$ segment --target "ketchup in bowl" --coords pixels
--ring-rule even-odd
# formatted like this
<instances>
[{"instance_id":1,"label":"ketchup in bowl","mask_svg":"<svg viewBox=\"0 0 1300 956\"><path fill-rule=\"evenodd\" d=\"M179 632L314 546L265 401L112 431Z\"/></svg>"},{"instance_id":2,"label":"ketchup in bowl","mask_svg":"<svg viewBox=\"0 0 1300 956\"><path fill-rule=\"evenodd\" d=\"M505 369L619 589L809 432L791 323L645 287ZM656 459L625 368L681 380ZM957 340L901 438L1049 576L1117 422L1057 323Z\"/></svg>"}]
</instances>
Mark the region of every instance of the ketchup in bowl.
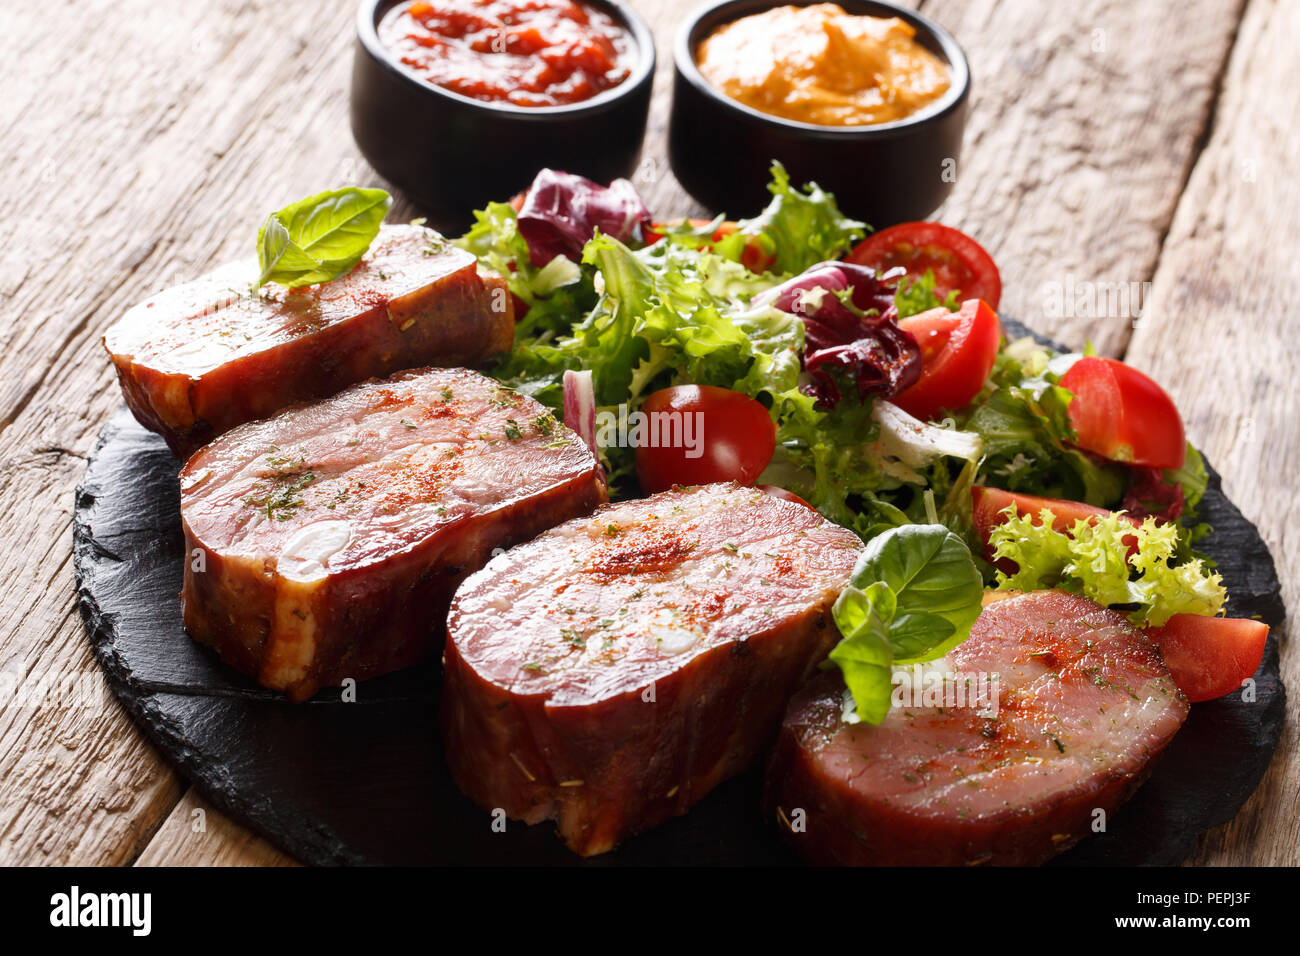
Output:
<instances>
[{"instance_id":1,"label":"ketchup in bowl","mask_svg":"<svg viewBox=\"0 0 1300 956\"><path fill-rule=\"evenodd\" d=\"M568 0L417 0L397 5L385 15L378 28L379 39L403 65L425 81L473 99L531 107L559 106L585 101L623 82L630 75L633 43L629 34L610 15L589 5Z\"/></svg>"}]
</instances>

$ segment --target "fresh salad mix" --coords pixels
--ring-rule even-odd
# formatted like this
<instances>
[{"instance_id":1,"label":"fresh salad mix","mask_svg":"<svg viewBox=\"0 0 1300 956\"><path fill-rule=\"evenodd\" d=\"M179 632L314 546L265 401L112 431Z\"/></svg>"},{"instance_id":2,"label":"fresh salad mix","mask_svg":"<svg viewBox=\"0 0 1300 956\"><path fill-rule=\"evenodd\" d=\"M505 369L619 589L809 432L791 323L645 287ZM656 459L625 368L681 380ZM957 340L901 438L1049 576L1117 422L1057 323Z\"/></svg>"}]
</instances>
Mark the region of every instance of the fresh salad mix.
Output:
<instances>
[{"instance_id":1,"label":"fresh salad mix","mask_svg":"<svg viewBox=\"0 0 1300 956\"><path fill-rule=\"evenodd\" d=\"M868 546L834 613L844 638L829 658L843 673L860 719L878 723L888 709L891 666L937 658L966 638L986 589L1064 588L1125 611L1157 640L1179 685L1192 701L1221 696L1256 671L1267 633L1265 624L1220 617L1227 597L1219 576L1194 546L1209 530L1196 516L1207 474L1168 395L1144 373L1091 352L1060 354L1029 337L1008 338L997 314L1002 282L993 260L972 238L935 223L905 223L870 235L815 184L798 189L774 163L768 206L754 219L657 221L627 180L603 187L576 175L543 169L525 195L479 210L474 227L455 242L507 279L518 317L514 349L493 372L501 382L550 406L599 453L615 495L624 497L708 481L737 480L801 502L860 534ZM698 412L707 441L696 449L625 441L608 424L650 411Z\"/></svg>"}]
</instances>

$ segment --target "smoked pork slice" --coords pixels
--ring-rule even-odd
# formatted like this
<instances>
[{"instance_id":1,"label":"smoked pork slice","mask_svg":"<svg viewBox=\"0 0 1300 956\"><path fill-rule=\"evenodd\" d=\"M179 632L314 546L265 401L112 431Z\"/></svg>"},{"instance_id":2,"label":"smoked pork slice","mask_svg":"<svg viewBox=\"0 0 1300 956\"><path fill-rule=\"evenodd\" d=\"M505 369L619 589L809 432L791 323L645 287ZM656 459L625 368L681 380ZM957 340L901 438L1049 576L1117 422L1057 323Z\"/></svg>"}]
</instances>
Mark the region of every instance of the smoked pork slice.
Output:
<instances>
[{"instance_id":1,"label":"smoked pork slice","mask_svg":"<svg viewBox=\"0 0 1300 956\"><path fill-rule=\"evenodd\" d=\"M385 225L362 261L348 274L326 283L293 291L269 283L260 294L250 288L259 273L254 259L232 263L197 280L167 290L132 308L103 336L128 405L142 425L162 435L181 459L208 441L238 424L266 417L294 403L325 397L362 380L420 366L474 366L511 348L514 320L511 300L500 277L479 275L473 255L447 244L433 231L414 225Z\"/></svg>"},{"instance_id":2,"label":"smoked pork slice","mask_svg":"<svg viewBox=\"0 0 1300 956\"><path fill-rule=\"evenodd\" d=\"M410 665L441 645L446 608L458 583L488 560L491 553L595 508L607 498L603 471L583 442L532 399L515 394L473 371L433 369L408 372L358 385L319 403L297 406L267 420L241 425L194 454L181 471L181 510L188 555L182 595L185 625L194 638L213 647L235 668L298 701L348 678L360 680Z\"/></svg>"},{"instance_id":3,"label":"smoked pork slice","mask_svg":"<svg viewBox=\"0 0 1300 956\"><path fill-rule=\"evenodd\" d=\"M820 675L794 696L767 772L766 809L792 845L813 863L858 865L1021 865L1042 863L1103 825L1145 780L1152 763L1181 727L1189 710L1154 646L1119 613L1070 594L1043 590L988 604L965 642L949 654L946 665L959 676L946 697L895 706L880 726L843 722L844 686L837 673ZM997 716L993 717L981 675L999 675ZM957 695L958 682L968 690L964 704Z\"/></svg>"},{"instance_id":4,"label":"smoked pork slice","mask_svg":"<svg viewBox=\"0 0 1300 956\"><path fill-rule=\"evenodd\" d=\"M745 487L720 484L677 490L602 508L590 517L571 521L499 556L463 584L450 609L444 664L443 726L449 765L459 786L481 806L533 824L554 818L563 841L582 856L606 852L631 835L684 812L715 786L750 765L773 739L787 700L839 638L828 610L852 572L861 544L855 534L828 522L808 507Z\"/></svg>"}]
</instances>

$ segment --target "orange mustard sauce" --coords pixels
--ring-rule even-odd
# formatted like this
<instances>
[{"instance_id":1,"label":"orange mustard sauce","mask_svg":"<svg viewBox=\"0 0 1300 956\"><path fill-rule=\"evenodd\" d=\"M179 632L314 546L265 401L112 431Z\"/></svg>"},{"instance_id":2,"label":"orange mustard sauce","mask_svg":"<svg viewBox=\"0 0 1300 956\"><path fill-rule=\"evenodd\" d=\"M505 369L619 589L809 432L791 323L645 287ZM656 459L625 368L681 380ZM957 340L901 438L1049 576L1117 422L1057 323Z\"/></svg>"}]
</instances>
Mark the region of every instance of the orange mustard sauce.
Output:
<instances>
[{"instance_id":1,"label":"orange mustard sauce","mask_svg":"<svg viewBox=\"0 0 1300 956\"><path fill-rule=\"evenodd\" d=\"M942 97L952 84L947 64L915 41L915 28L901 19L850 15L837 4L824 3L806 7L782 6L720 26L700 44L696 64L707 81L733 99L756 110L790 120L826 126L857 126L893 122L914 114Z\"/></svg>"}]
</instances>

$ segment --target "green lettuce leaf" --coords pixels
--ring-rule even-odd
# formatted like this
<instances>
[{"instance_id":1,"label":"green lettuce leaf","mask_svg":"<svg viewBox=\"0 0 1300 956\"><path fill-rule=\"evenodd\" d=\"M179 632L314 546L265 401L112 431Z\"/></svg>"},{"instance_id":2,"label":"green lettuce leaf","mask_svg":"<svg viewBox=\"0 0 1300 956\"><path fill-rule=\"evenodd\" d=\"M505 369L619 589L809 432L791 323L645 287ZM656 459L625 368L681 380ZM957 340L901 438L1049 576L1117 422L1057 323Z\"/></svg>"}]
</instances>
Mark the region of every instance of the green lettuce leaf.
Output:
<instances>
[{"instance_id":1,"label":"green lettuce leaf","mask_svg":"<svg viewBox=\"0 0 1300 956\"><path fill-rule=\"evenodd\" d=\"M1183 466L1178 469L1166 470L1163 475L1166 481L1180 485L1183 490L1185 508L1195 509L1200 502L1208 486L1208 476L1203 457L1189 441L1187 445L1186 457Z\"/></svg>"},{"instance_id":2,"label":"green lettuce leaf","mask_svg":"<svg viewBox=\"0 0 1300 956\"><path fill-rule=\"evenodd\" d=\"M565 369L591 370L599 408L610 410L623 403L634 411L651 392L670 385L692 383L730 388L775 404L778 396L797 389L804 328L799 318L768 307L752 307L751 297L772 285L774 277L751 274L742 264L687 242L662 241L636 250L609 236L597 235L585 245L581 269L595 296L591 307L565 329L552 322L546 330L518 333L514 351L494 373L508 384L558 410L562 400L561 380ZM618 486L630 479L633 471L632 449L606 447L601 453L613 484ZM514 282L537 281L524 267L516 265Z\"/></svg>"},{"instance_id":3,"label":"green lettuce leaf","mask_svg":"<svg viewBox=\"0 0 1300 956\"><path fill-rule=\"evenodd\" d=\"M863 236L867 228L864 223L848 218L841 213L832 195L811 182L802 191L793 187L787 172L781 163L775 162L771 166L772 180L768 188L773 197L759 217L740 221L735 235L743 245L744 236L761 236L769 240L775 257L774 270L787 276L795 275L820 262L837 258Z\"/></svg>"},{"instance_id":4,"label":"green lettuce leaf","mask_svg":"<svg viewBox=\"0 0 1300 956\"><path fill-rule=\"evenodd\" d=\"M527 347L542 335L567 334L591 309L597 301L591 272L560 256L541 268L532 265L526 241L517 228L517 213L509 203L497 202L475 212L475 223L465 235L454 241L456 245L475 255L482 267L505 278L509 290L522 304L516 317L515 338L516 347Z\"/></svg>"},{"instance_id":5,"label":"green lettuce leaf","mask_svg":"<svg viewBox=\"0 0 1300 956\"><path fill-rule=\"evenodd\" d=\"M1127 617L1137 626L1162 625L1176 613L1212 615L1222 612L1227 597L1219 573L1209 571L1200 559L1178 560L1180 528L1175 524L1157 524L1154 518L1147 518L1138 529L1114 514L1092 521L1080 519L1065 534L1052 529L1053 513L1043 508L1037 525L1029 514L1012 516L989 533L995 559L1008 558L1019 566L1015 575L997 571L998 589L1033 590L1059 587L1087 597L1103 605L1133 607ZM1129 556L1130 541L1136 539L1137 552Z\"/></svg>"},{"instance_id":6,"label":"green lettuce leaf","mask_svg":"<svg viewBox=\"0 0 1300 956\"><path fill-rule=\"evenodd\" d=\"M932 270L927 269L923 275L914 281L905 276L899 281L895 295L895 307L901 319L940 307L953 311L960 307L960 290L952 290L946 298L941 300L935 291L936 279Z\"/></svg>"},{"instance_id":7,"label":"green lettuce leaf","mask_svg":"<svg viewBox=\"0 0 1300 956\"><path fill-rule=\"evenodd\" d=\"M1003 352L995 366L992 384L975 403L963 426L983 436L986 456L980 482L1025 493L1080 501L1109 509L1120 503L1126 487L1126 473L1122 467L1094 459L1071 445L1075 436L1067 411L1073 395L1057 383L1074 356L1053 356L1045 350L1036 349L1022 362Z\"/></svg>"}]
</instances>

